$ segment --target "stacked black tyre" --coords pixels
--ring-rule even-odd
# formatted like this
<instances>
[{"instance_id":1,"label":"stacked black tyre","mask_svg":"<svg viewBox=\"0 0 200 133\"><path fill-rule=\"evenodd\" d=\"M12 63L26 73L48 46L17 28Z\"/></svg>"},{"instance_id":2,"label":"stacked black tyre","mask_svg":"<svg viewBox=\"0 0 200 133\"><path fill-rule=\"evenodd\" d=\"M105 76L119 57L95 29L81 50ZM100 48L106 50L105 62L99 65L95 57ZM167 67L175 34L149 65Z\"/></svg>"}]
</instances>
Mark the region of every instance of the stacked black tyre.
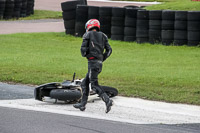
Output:
<instances>
[{"instance_id":1,"label":"stacked black tyre","mask_svg":"<svg viewBox=\"0 0 200 133\"><path fill-rule=\"evenodd\" d=\"M149 42L153 44L155 43L159 43L161 42L161 38L162 24L162 11L160 10L151 10L153 11L149 11Z\"/></svg>"},{"instance_id":2,"label":"stacked black tyre","mask_svg":"<svg viewBox=\"0 0 200 133\"><path fill-rule=\"evenodd\" d=\"M165 10L162 12L162 44L165 45L169 45L173 43L174 37L174 27L175 15L175 11Z\"/></svg>"},{"instance_id":3,"label":"stacked black tyre","mask_svg":"<svg viewBox=\"0 0 200 133\"><path fill-rule=\"evenodd\" d=\"M99 19L99 7L95 6L88 6L88 20L91 19Z\"/></svg>"},{"instance_id":4,"label":"stacked black tyre","mask_svg":"<svg viewBox=\"0 0 200 133\"><path fill-rule=\"evenodd\" d=\"M27 15L26 16L27 11L26 13L27 9L27 0L22 0L22 4L21 8L20 17L26 17Z\"/></svg>"},{"instance_id":5,"label":"stacked black tyre","mask_svg":"<svg viewBox=\"0 0 200 133\"><path fill-rule=\"evenodd\" d=\"M101 27L100 26L101 31L107 35L109 39L111 36L111 25L112 11L112 7L99 7L99 19Z\"/></svg>"},{"instance_id":6,"label":"stacked black tyre","mask_svg":"<svg viewBox=\"0 0 200 133\"><path fill-rule=\"evenodd\" d=\"M136 32L136 39L137 43L144 43L149 42L149 11L145 10L138 10L137 15L137 22L136 27L137 25Z\"/></svg>"},{"instance_id":7,"label":"stacked black tyre","mask_svg":"<svg viewBox=\"0 0 200 133\"><path fill-rule=\"evenodd\" d=\"M84 5L77 5L76 12L76 16L75 31L75 36L83 37L82 36L84 35L85 31L85 24L88 20L88 6Z\"/></svg>"},{"instance_id":8,"label":"stacked black tyre","mask_svg":"<svg viewBox=\"0 0 200 133\"><path fill-rule=\"evenodd\" d=\"M136 40L136 27L137 13L138 9L132 8L126 8L125 11L125 22L124 27L125 25L124 30L124 41L129 41L127 42L134 41Z\"/></svg>"},{"instance_id":9,"label":"stacked black tyre","mask_svg":"<svg viewBox=\"0 0 200 133\"><path fill-rule=\"evenodd\" d=\"M187 37L188 41L188 46L196 46L200 44L200 11L188 11L188 19L187 17L188 21L188 39Z\"/></svg>"},{"instance_id":10,"label":"stacked black tyre","mask_svg":"<svg viewBox=\"0 0 200 133\"><path fill-rule=\"evenodd\" d=\"M65 32L66 34L75 35L75 27L76 11L76 7L78 3L79 5L80 1L67 1L69 2L65 2L61 3L61 7L63 12L62 13L64 22Z\"/></svg>"},{"instance_id":11,"label":"stacked black tyre","mask_svg":"<svg viewBox=\"0 0 200 133\"><path fill-rule=\"evenodd\" d=\"M3 19L5 8L6 0L0 0L0 20Z\"/></svg>"},{"instance_id":12,"label":"stacked black tyre","mask_svg":"<svg viewBox=\"0 0 200 133\"><path fill-rule=\"evenodd\" d=\"M34 14L34 1L36 0L27 0L27 8L26 15L29 16L32 14Z\"/></svg>"},{"instance_id":13,"label":"stacked black tyre","mask_svg":"<svg viewBox=\"0 0 200 133\"><path fill-rule=\"evenodd\" d=\"M13 15L12 15L14 19L15 17L17 20L20 16L21 9L22 5L22 0L15 0L14 3L14 8Z\"/></svg>"},{"instance_id":14,"label":"stacked black tyre","mask_svg":"<svg viewBox=\"0 0 200 133\"><path fill-rule=\"evenodd\" d=\"M4 19L11 19L13 14L14 8L14 0L6 0L5 5L4 15Z\"/></svg>"},{"instance_id":15,"label":"stacked black tyre","mask_svg":"<svg viewBox=\"0 0 200 133\"><path fill-rule=\"evenodd\" d=\"M114 40L119 40L123 41L124 39L124 24L125 12L125 8L115 7L113 7L112 10L112 15L111 26L112 24L111 29L111 39Z\"/></svg>"},{"instance_id":16,"label":"stacked black tyre","mask_svg":"<svg viewBox=\"0 0 200 133\"><path fill-rule=\"evenodd\" d=\"M175 17L174 32L174 45L180 46L185 45L187 45L187 11L176 11L175 13Z\"/></svg>"}]
</instances>

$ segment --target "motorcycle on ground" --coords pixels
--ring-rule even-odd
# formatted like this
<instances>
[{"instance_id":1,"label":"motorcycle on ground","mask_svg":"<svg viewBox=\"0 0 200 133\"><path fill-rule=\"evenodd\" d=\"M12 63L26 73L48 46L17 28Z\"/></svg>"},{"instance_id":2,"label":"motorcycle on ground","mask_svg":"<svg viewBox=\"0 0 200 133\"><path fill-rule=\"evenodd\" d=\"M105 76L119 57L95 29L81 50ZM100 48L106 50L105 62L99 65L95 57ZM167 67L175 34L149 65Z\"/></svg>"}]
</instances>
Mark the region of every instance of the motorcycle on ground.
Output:
<instances>
[{"instance_id":1,"label":"motorcycle on ground","mask_svg":"<svg viewBox=\"0 0 200 133\"><path fill-rule=\"evenodd\" d=\"M83 79L75 79L75 74L74 72L73 79L74 80L67 80L63 82L55 82L43 84L35 88L34 92L34 96L36 100L42 101L46 101L45 100L46 97L51 99L55 99L55 103L57 103L58 99L59 101L63 101L66 103L75 103L80 102L82 95L82 91L81 84ZM101 86L102 90L103 88L106 94L110 97L114 97L118 95L118 90L115 88L107 86ZM95 95L97 93L90 88L89 96Z\"/></svg>"}]
</instances>

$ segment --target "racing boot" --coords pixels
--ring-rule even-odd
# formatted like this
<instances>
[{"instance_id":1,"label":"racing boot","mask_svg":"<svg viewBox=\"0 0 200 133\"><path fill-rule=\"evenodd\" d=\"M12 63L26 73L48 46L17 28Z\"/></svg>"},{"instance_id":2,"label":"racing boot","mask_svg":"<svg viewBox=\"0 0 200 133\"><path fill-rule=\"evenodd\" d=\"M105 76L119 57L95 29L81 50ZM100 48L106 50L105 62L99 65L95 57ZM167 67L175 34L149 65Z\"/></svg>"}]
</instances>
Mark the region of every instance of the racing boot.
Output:
<instances>
[{"instance_id":1,"label":"racing boot","mask_svg":"<svg viewBox=\"0 0 200 133\"><path fill-rule=\"evenodd\" d=\"M113 106L113 100L109 98L109 97L106 93L102 93L104 94L100 94L102 95L100 96L105 103L106 105L106 111L104 112L108 113L111 109L112 104Z\"/></svg>"},{"instance_id":2,"label":"racing boot","mask_svg":"<svg viewBox=\"0 0 200 133\"><path fill-rule=\"evenodd\" d=\"M73 107L81 110L82 111L84 111L86 108L86 106L88 98L87 96L83 95L80 103L74 104Z\"/></svg>"}]
</instances>

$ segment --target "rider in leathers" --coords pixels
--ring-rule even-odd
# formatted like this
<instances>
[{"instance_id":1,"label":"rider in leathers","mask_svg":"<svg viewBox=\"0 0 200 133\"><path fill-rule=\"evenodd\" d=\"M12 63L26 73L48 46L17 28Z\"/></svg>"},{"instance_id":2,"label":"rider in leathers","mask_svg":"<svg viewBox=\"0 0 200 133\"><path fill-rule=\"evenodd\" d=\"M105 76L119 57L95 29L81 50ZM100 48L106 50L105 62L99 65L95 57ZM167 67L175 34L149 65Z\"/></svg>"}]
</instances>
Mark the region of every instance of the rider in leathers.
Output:
<instances>
[{"instance_id":1,"label":"rider in leathers","mask_svg":"<svg viewBox=\"0 0 200 133\"><path fill-rule=\"evenodd\" d=\"M113 106L113 102L104 91L98 83L98 74L101 72L102 68L102 62L106 60L111 54L112 53L112 49L109 44L107 36L102 32L98 31L100 30L100 25L99 21L95 19L90 19L86 24L86 32L83 36L83 40L81 48L81 52L82 56L87 58L88 60L88 72L86 75L86 76L82 82L81 86L82 90L83 93L82 98L80 103L74 105L74 107L79 109L82 111L83 111L87 108L84 106L86 106L88 98L89 92L89 83L91 83L91 87L102 99L105 102L106 106L106 113L108 113L111 109L112 104ZM105 49L105 53L104 51Z\"/></svg>"}]
</instances>

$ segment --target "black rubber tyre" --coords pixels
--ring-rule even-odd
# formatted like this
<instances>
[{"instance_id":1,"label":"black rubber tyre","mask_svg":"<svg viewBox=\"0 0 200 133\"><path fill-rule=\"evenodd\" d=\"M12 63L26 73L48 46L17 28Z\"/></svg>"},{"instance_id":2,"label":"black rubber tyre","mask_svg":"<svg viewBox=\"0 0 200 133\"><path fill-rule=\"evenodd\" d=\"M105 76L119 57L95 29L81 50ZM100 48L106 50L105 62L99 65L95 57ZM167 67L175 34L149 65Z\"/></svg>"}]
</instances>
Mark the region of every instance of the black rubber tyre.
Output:
<instances>
[{"instance_id":1,"label":"black rubber tyre","mask_svg":"<svg viewBox=\"0 0 200 133\"><path fill-rule=\"evenodd\" d=\"M147 30L136 30L136 37L139 38L148 38L149 34L149 31Z\"/></svg>"},{"instance_id":2,"label":"black rubber tyre","mask_svg":"<svg viewBox=\"0 0 200 133\"><path fill-rule=\"evenodd\" d=\"M138 38L137 36L136 41L138 43L148 43L149 42L149 38Z\"/></svg>"},{"instance_id":3,"label":"black rubber tyre","mask_svg":"<svg viewBox=\"0 0 200 133\"><path fill-rule=\"evenodd\" d=\"M162 10L152 10L150 11L149 12L149 20L162 20Z\"/></svg>"},{"instance_id":4,"label":"black rubber tyre","mask_svg":"<svg viewBox=\"0 0 200 133\"><path fill-rule=\"evenodd\" d=\"M162 21L160 20L149 20L149 29L160 30L162 29Z\"/></svg>"},{"instance_id":5,"label":"black rubber tyre","mask_svg":"<svg viewBox=\"0 0 200 133\"><path fill-rule=\"evenodd\" d=\"M137 15L137 19L146 20L150 19L149 18L149 11L145 10L138 10Z\"/></svg>"},{"instance_id":6,"label":"black rubber tyre","mask_svg":"<svg viewBox=\"0 0 200 133\"><path fill-rule=\"evenodd\" d=\"M81 3L80 2L79 0L74 1L76 0L72 1L62 2L61 5L62 11L64 11L75 10L77 5Z\"/></svg>"},{"instance_id":7,"label":"black rubber tyre","mask_svg":"<svg viewBox=\"0 0 200 133\"><path fill-rule=\"evenodd\" d=\"M137 19L136 18L126 17L125 18L124 26L127 27L136 27L136 21Z\"/></svg>"},{"instance_id":8,"label":"black rubber tyre","mask_svg":"<svg viewBox=\"0 0 200 133\"><path fill-rule=\"evenodd\" d=\"M100 7L99 10L99 16L112 16L112 7Z\"/></svg>"},{"instance_id":9,"label":"black rubber tyre","mask_svg":"<svg viewBox=\"0 0 200 133\"><path fill-rule=\"evenodd\" d=\"M175 11L167 10L163 10L162 13L162 20L175 20Z\"/></svg>"},{"instance_id":10,"label":"black rubber tyre","mask_svg":"<svg viewBox=\"0 0 200 133\"><path fill-rule=\"evenodd\" d=\"M176 20L178 21L175 21L174 25L174 29L177 30L187 30L188 24L187 22L189 21L182 21Z\"/></svg>"},{"instance_id":11,"label":"black rubber tyre","mask_svg":"<svg viewBox=\"0 0 200 133\"><path fill-rule=\"evenodd\" d=\"M188 11L187 20L190 21L200 21L200 11Z\"/></svg>"},{"instance_id":12,"label":"black rubber tyre","mask_svg":"<svg viewBox=\"0 0 200 133\"><path fill-rule=\"evenodd\" d=\"M187 11L175 11L175 20L183 21L187 21L187 17L188 13Z\"/></svg>"},{"instance_id":13,"label":"black rubber tyre","mask_svg":"<svg viewBox=\"0 0 200 133\"><path fill-rule=\"evenodd\" d=\"M124 35L112 35L111 33L111 40L116 40L123 41L124 39Z\"/></svg>"},{"instance_id":14,"label":"black rubber tyre","mask_svg":"<svg viewBox=\"0 0 200 133\"><path fill-rule=\"evenodd\" d=\"M76 12L76 22L81 22L86 23L88 20L88 6L84 5L77 5Z\"/></svg>"},{"instance_id":15,"label":"black rubber tyre","mask_svg":"<svg viewBox=\"0 0 200 133\"><path fill-rule=\"evenodd\" d=\"M131 42L136 41L136 36L124 36L124 41Z\"/></svg>"},{"instance_id":16,"label":"black rubber tyre","mask_svg":"<svg viewBox=\"0 0 200 133\"><path fill-rule=\"evenodd\" d=\"M113 7L112 10L112 17L120 17L124 18L125 14L125 8L117 7Z\"/></svg>"},{"instance_id":17,"label":"black rubber tyre","mask_svg":"<svg viewBox=\"0 0 200 133\"><path fill-rule=\"evenodd\" d=\"M174 45L177 46L187 45L188 41L187 43L187 40L174 40Z\"/></svg>"},{"instance_id":18,"label":"black rubber tyre","mask_svg":"<svg viewBox=\"0 0 200 133\"><path fill-rule=\"evenodd\" d=\"M73 100L77 100L80 99L82 95L80 91L75 89L74 90L68 89L53 89L55 90L51 90L50 93L50 97L56 99L64 101L66 101L71 100L69 101Z\"/></svg>"},{"instance_id":19,"label":"black rubber tyre","mask_svg":"<svg viewBox=\"0 0 200 133\"><path fill-rule=\"evenodd\" d=\"M123 35L124 33L124 27L112 26L111 29L111 35Z\"/></svg>"},{"instance_id":20,"label":"black rubber tyre","mask_svg":"<svg viewBox=\"0 0 200 133\"><path fill-rule=\"evenodd\" d=\"M136 28L128 27L124 27L124 35L127 36L136 36Z\"/></svg>"},{"instance_id":21,"label":"black rubber tyre","mask_svg":"<svg viewBox=\"0 0 200 133\"><path fill-rule=\"evenodd\" d=\"M137 13L138 9L130 8L125 8L125 16L131 18L137 18Z\"/></svg>"},{"instance_id":22,"label":"black rubber tyre","mask_svg":"<svg viewBox=\"0 0 200 133\"><path fill-rule=\"evenodd\" d=\"M111 25L111 16L99 16L99 21L101 25Z\"/></svg>"},{"instance_id":23,"label":"black rubber tyre","mask_svg":"<svg viewBox=\"0 0 200 133\"><path fill-rule=\"evenodd\" d=\"M162 30L174 30L174 20L162 20Z\"/></svg>"},{"instance_id":24,"label":"black rubber tyre","mask_svg":"<svg viewBox=\"0 0 200 133\"><path fill-rule=\"evenodd\" d=\"M111 38L111 26L107 25L101 25L101 26L100 30L107 35L108 38ZM107 27L107 28L106 29L106 27Z\"/></svg>"},{"instance_id":25,"label":"black rubber tyre","mask_svg":"<svg viewBox=\"0 0 200 133\"><path fill-rule=\"evenodd\" d=\"M106 93L109 97L114 97L118 95L118 90L116 88L105 86L101 86L101 87Z\"/></svg>"},{"instance_id":26,"label":"black rubber tyre","mask_svg":"<svg viewBox=\"0 0 200 133\"><path fill-rule=\"evenodd\" d=\"M75 29L75 19L70 20L64 21L65 30L66 29Z\"/></svg>"},{"instance_id":27,"label":"black rubber tyre","mask_svg":"<svg viewBox=\"0 0 200 133\"><path fill-rule=\"evenodd\" d=\"M161 38L161 30L159 30L149 29L149 38L153 38L151 39L156 38Z\"/></svg>"},{"instance_id":28,"label":"black rubber tyre","mask_svg":"<svg viewBox=\"0 0 200 133\"><path fill-rule=\"evenodd\" d=\"M14 8L14 0L6 0L5 5L4 15L4 19L11 19L13 14Z\"/></svg>"},{"instance_id":29,"label":"black rubber tyre","mask_svg":"<svg viewBox=\"0 0 200 133\"><path fill-rule=\"evenodd\" d=\"M188 22L187 29L193 31L200 31L200 22L198 21L186 21Z\"/></svg>"},{"instance_id":30,"label":"black rubber tyre","mask_svg":"<svg viewBox=\"0 0 200 133\"><path fill-rule=\"evenodd\" d=\"M13 14L12 15L13 17L18 19L20 16L21 9L22 5L22 0L15 0L14 3L15 4Z\"/></svg>"},{"instance_id":31,"label":"black rubber tyre","mask_svg":"<svg viewBox=\"0 0 200 133\"><path fill-rule=\"evenodd\" d=\"M0 3L0 20L3 19L5 8L5 0L1 0Z\"/></svg>"},{"instance_id":32,"label":"black rubber tyre","mask_svg":"<svg viewBox=\"0 0 200 133\"><path fill-rule=\"evenodd\" d=\"M62 12L63 18L63 20L69 20L77 18L76 17L76 10L70 10L72 11Z\"/></svg>"},{"instance_id":33,"label":"black rubber tyre","mask_svg":"<svg viewBox=\"0 0 200 133\"><path fill-rule=\"evenodd\" d=\"M149 20L143 20L137 19L137 20L136 24L137 22L136 26L137 30L148 30L149 28Z\"/></svg>"},{"instance_id":34,"label":"black rubber tyre","mask_svg":"<svg viewBox=\"0 0 200 133\"><path fill-rule=\"evenodd\" d=\"M20 17L26 17L27 15L26 16L27 11L26 13L27 5L27 0L22 0L22 5L20 15Z\"/></svg>"},{"instance_id":35,"label":"black rubber tyre","mask_svg":"<svg viewBox=\"0 0 200 133\"><path fill-rule=\"evenodd\" d=\"M75 33L75 29L66 29L65 32L66 34L73 35L74 37Z\"/></svg>"},{"instance_id":36,"label":"black rubber tyre","mask_svg":"<svg viewBox=\"0 0 200 133\"><path fill-rule=\"evenodd\" d=\"M162 30L161 36L162 34L162 40L173 40L174 38L174 30Z\"/></svg>"},{"instance_id":37,"label":"black rubber tyre","mask_svg":"<svg viewBox=\"0 0 200 133\"><path fill-rule=\"evenodd\" d=\"M174 33L174 40L187 40L187 31L181 30L175 30Z\"/></svg>"},{"instance_id":38,"label":"black rubber tyre","mask_svg":"<svg viewBox=\"0 0 200 133\"><path fill-rule=\"evenodd\" d=\"M88 19L99 19L99 7L95 6L88 6Z\"/></svg>"},{"instance_id":39,"label":"black rubber tyre","mask_svg":"<svg viewBox=\"0 0 200 133\"><path fill-rule=\"evenodd\" d=\"M76 22L75 25L75 36L82 37L85 32L85 23L80 22Z\"/></svg>"},{"instance_id":40,"label":"black rubber tyre","mask_svg":"<svg viewBox=\"0 0 200 133\"><path fill-rule=\"evenodd\" d=\"M200 39L200 31L188 31L188 40L191 41L199 41Z\"/></svg>"},{"instance_id":41,"label":"black rubber tyre","mask_svg":"<svg viewBox=\"0 0 200 133\"><path fill-rule=\"evenodd\" d=\"M113 26L124 26L124 18L122 17L112 17L111 24Z\"/></svg>"}]
</instances>

